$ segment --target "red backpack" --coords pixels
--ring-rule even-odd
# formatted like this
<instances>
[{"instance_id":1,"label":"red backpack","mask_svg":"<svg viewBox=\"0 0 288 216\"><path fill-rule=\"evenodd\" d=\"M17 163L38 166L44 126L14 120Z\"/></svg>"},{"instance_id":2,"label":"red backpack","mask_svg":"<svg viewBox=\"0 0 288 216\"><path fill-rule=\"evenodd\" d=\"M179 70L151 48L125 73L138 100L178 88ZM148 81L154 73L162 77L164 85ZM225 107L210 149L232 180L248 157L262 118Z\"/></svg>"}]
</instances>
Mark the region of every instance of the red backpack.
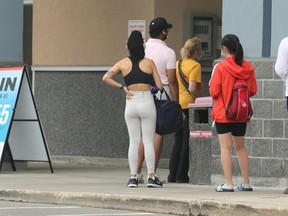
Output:
<instances>
[{"instance_id":1,"label":"red backpack","mask_svg":"<svg viewBox=\"0 0 288 216\"><path fill-rule=\"evenodd\" d=\"M252 117L253 113L253 112L249 97L249 91L248 86L245 80L241 79L236 79L235 83L234 84L232 93L227 109L225 107L223 96L222 98L225 110L226 110L226 117L231 120L244 121L248 120Z\"/></svg>"}]
</instances>

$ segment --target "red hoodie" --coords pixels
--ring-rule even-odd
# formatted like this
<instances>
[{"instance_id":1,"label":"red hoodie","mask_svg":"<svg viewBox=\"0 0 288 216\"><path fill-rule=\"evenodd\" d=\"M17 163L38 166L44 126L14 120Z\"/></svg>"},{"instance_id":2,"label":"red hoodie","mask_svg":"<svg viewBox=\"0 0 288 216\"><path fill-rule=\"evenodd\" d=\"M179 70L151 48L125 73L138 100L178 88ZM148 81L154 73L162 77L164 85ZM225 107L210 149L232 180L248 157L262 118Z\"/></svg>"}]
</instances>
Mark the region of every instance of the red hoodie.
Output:
<instances>
[{"instance_id":1,"label":"red hoodie","mask_svg":"<svg viewBox=\"0 0 288 216\"><path fill-rule=\"evenodd\" d=\"M257 91L257 84L254 72L254 68L251 64L244 60L241 67L237 65L233 56L227 57L221 62L215 65L212 74L209 84L210 88L210 94L214 100L214 104L212 112L212 117L213 121L221 123L238 122L238 121L227 119L225 115L226 111L225 109L228 105L232 92L234 83L237 77L238 78L246 80L249 89L249 93L250 97L255 95ZM224 99L225 106L222 104ZM245 121L249 123L249 120Z\"/></svg>"}]
</instances>

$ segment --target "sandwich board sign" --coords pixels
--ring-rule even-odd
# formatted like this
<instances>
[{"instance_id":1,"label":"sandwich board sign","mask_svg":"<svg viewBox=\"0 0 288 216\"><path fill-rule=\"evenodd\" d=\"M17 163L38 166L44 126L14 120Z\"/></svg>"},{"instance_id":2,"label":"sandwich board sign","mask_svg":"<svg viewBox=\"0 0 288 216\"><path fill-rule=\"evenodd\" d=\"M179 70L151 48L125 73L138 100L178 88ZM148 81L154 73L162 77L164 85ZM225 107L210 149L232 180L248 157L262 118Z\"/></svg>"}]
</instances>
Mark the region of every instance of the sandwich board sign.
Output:
<instances>
[{"instance_id":1,"label":"sandwich board sign","mask_svg":"<svg viewBox=\"0 0 288 216\"><path fill-rule=\"evenodd\" d=\"M30 161L49 162L51 172L53 173L49 150L46 141L32 92L26 68L24 67L6 67L0 68L0 172L2 167L5 151L9 154L11 163L14 171L16 170L14 163L14 161Z\"/></svg>"}]
</instances>

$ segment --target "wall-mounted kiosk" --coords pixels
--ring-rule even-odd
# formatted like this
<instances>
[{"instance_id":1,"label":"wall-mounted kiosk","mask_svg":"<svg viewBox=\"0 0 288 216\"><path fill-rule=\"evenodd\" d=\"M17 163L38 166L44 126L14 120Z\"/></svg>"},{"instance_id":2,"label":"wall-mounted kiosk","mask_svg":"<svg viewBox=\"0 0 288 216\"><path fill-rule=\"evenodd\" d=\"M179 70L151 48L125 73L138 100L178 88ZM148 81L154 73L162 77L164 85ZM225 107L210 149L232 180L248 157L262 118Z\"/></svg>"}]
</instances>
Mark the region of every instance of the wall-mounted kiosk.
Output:
<instances>
[{"instance_id":1,"label":"wall-mounted kiosk","mask_svg":"<svg viewBox=\"0 0 288 216\"><path fill-rule=\"evenodd\" d=\"M186 12L184 15L184 33L183 31L184 38L184 42L188 39L193 37L197 37L201 39L202 43L202 55L201 59L204 60L213 60L216 58L217 46L217 16L216 14L208 13L196 13Z\"/></svg>"},{"instance_id":2,"label":"wall-mounted kiosk","mask_svg":"<svg viewBox=\"0 0 288 216\"><path fill-rule=\"evenodd\" d=\"M27 71L24 66L22 67L8 67L0 68L0 172L1 170L5 152L9 154L13 170L16 171L14 161L26 161L49 162L51 172L53 172L49 151L36 107L29 80Z\"/></svg>"}]
</instances>

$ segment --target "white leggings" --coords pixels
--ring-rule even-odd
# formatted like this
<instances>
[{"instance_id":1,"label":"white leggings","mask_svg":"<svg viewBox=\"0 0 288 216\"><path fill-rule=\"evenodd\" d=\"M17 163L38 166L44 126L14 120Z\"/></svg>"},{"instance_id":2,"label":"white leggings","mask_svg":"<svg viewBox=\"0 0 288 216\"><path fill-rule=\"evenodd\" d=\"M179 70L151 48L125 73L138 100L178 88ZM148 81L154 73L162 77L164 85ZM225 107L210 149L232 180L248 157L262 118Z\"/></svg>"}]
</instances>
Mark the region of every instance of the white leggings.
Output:
<instances>
[{"instance_id":1,"label":"white leggings","mask_svg":"<svg viewBox=\"0 0 288 216\"><path fill-rule=\"evenodd\" d=\"M153 97L150 91L130 91L134 94L131 99L126 99L125 118L128 130L130 143L129 142L129 146L128 157L131 175L137 174L138 153L139 147L141 140L143 140L144 148L145 159L148 173L154 173L155 160L154 139L156 124L156 111Z\"/></svg>"}]
</instances>

